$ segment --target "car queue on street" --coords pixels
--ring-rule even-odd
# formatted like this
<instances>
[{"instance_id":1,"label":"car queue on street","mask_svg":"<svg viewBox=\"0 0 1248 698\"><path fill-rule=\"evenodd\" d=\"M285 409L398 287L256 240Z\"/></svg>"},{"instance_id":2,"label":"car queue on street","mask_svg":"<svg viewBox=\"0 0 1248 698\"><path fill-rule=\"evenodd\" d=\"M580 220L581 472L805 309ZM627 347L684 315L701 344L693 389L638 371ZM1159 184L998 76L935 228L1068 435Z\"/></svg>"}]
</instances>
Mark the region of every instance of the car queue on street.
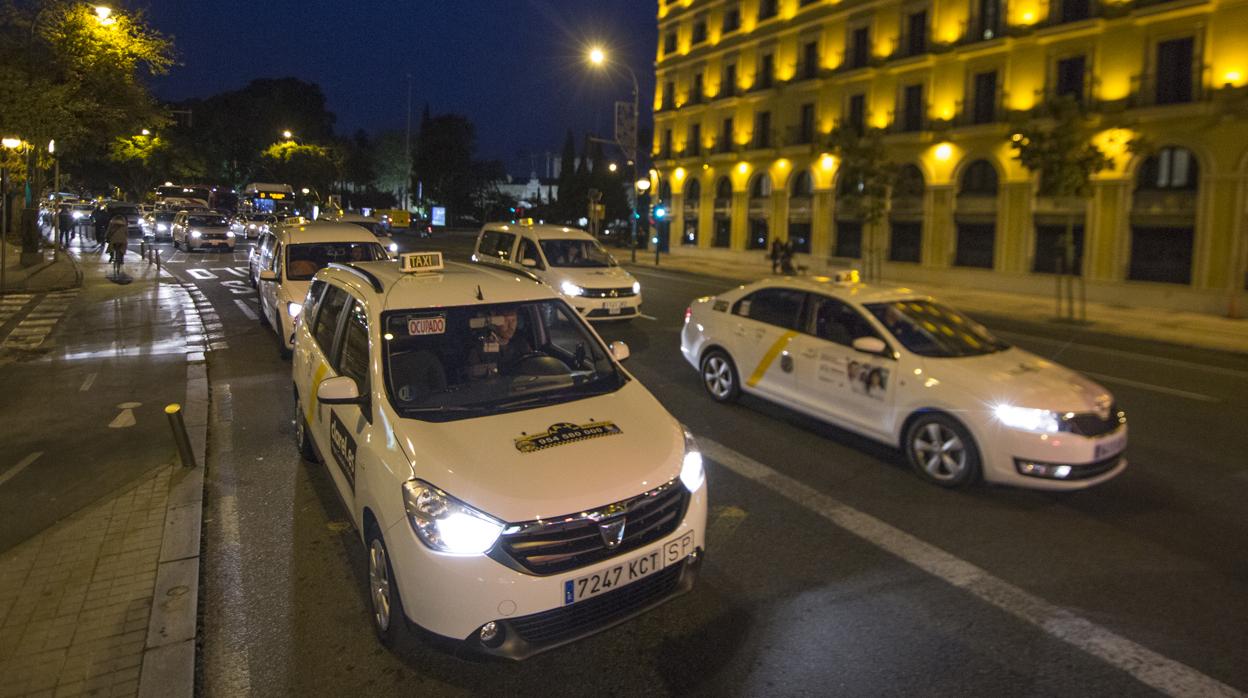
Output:
<instances>
[{"instance_id":1,"label":"car queue on street","mask_svg":"<svg viewBox=\"0 0 1248 698\"><path fill-rule=\"evenodd\" d=\"M697 442L622 365L630 350L622 342L606 343L590 321L627 319L641 314L641 285L591 236L573 228L518 222L485 224L477 235L471 264L447 263L438 252L392 256L367 230L350 222L291 220L262 233L250 256L250 275L261 296L262 322L275 330L283 355L293 354L291 387L296 403L296 440L301 457L324 464L367 552L372 624L381 641L392 646L412 628L474 650L518 660L621 623L691 589L705 553L706 475ZM946 488L985 482L1045 489L1077 489L1105 482L1126 468L1126 417L1109 392L1081 375L1000 341L981 325L925 294L862 283L851 269L834 275L773 277L690 302L680 340L683 357L698 370L709 400L723 403L749 393L899 448L922 478Z\"/></svg>"}]
</instances>

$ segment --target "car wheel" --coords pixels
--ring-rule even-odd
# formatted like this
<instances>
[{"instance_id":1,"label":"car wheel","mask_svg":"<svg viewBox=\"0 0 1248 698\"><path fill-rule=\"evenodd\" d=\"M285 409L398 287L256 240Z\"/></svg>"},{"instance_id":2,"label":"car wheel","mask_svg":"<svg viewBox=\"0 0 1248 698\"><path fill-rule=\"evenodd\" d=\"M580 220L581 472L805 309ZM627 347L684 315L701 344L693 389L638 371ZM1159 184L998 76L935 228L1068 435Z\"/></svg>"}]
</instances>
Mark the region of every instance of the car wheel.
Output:
<instances>
[{"instance_id":1,"label":"car wheel","mask_svg":"<svg viewBox=\"0 0 1248 698\"><path fill-rule=\"evenodd\" d=\"M297 394L296 393L295 404L295 410L296 414L295 423L295 439L301 458L308 461L313 462L317 461L317 454L308 432L306 419L301 408Z\"/></svg>"},{"instance_id":2,"label":"car wheel","mask_svg":"<svg viewBox=\"0 0 1248 698\"><path fill-rule=\"evenodd\" d=\"M370 523L366 537L368 548L368 579L371 616L373 628L381 642L387 647L394 648L404 640L408 633L406 620L387 549L380 531L375 524Z\"/></svg>"},{"instance_id":3,"label":"car wheel","mask_svg":"<svg viewBox=\"0 0 1248 698\"><path fill-rule=\"evenodd\" d=\"M949 488L963 487L977 482L981 475L980 456L973 438L962 424L950 416L940 413L927 413L914 420L907 431L903 444L910 462L920 477L932 483Z\"/></svg>"},{"instance_id":4,"label":"car wheel","mask_svg":"<svg viewBox=\"0 0 1248 698\"><path fill-rule=\"evenodd\" d=\"M712 350L703 357L701 370L704 387L714 400L723 403L735 401L740 393L738 374L734 364L729 356L721 350Z\"/></svg>"}]
</instances>

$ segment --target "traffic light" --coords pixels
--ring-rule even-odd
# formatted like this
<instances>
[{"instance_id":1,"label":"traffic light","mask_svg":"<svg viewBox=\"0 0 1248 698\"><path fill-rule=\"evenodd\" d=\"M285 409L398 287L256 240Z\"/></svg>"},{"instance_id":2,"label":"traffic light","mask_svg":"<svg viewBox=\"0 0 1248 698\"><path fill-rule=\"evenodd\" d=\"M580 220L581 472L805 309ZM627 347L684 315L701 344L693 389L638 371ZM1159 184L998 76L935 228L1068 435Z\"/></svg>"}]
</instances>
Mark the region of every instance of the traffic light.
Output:
<instances>
[{"instance_id":1,"label":"traffic light","mask_svg":"<svg viewBox=\"0 0 1248 698\"><path fill-rule=\"evenodd\" d=\"M661 220L665 219L667 212L666 208L661 205L654 208L654 218L657 220Z\"/></svg>"}]
</instances>

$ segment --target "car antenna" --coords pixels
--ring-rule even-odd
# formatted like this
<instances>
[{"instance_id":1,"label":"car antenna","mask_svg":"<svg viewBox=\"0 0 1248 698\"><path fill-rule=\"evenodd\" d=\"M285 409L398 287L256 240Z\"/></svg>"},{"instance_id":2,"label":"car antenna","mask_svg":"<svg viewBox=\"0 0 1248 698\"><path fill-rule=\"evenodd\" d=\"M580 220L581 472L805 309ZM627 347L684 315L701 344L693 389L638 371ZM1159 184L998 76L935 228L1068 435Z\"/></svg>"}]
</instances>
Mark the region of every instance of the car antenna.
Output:
<instances>
[{"instance_id":1,"label":"car antenna","mask_svg":"<svg viewBox=\"0 0 1248 698\"><path fill-rule=\"evenodd\" d=\"M476 296L477 300L482 301L484 300L483 292L479 284L477 285Z\"/></svg>"}]
</instances>

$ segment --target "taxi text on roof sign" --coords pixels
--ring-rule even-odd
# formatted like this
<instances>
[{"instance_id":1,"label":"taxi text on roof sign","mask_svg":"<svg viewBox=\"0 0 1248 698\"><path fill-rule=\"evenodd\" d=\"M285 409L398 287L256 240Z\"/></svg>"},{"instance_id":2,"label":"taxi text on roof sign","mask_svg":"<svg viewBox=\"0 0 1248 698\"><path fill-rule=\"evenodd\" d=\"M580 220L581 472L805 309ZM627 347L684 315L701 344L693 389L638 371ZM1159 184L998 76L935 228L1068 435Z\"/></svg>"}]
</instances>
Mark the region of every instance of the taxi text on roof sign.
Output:
<instances>
[{"instance_id":1,"label":"taxi text on roof sign","mask_svg":"<svg viewBox=\"0 0 1248 698\"><path fill-rule=\"evenodd\" d=\"M408 273L440 271L444 269L442 252L422 252L420 253L405 253L400 255L401 271Z\"/></svg>"}]
</instances>

